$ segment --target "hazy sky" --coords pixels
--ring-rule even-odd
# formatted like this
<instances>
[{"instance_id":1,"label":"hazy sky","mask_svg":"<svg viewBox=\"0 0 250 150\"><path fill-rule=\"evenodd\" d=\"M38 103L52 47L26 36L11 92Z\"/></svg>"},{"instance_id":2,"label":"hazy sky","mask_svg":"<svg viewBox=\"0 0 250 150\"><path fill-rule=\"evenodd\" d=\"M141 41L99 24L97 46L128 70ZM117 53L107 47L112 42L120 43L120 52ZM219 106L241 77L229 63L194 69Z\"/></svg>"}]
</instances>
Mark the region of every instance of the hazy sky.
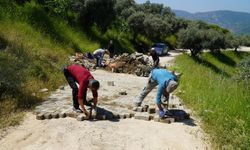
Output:
<instances>
[{"instance_id":1,"label":"hazy sky","mask_svg":"<svg viewBox=\"0 0 250 150\"><path fill-rule=\"evenodd\" d=\"M192 13L197 12L211 11L218 10L228 10L237 11L246 12L250 13L250 0L150 0L151 3L158 3L166 5L164 6L168 6L172 9L184 10ZM134 0L138 3L143 3L147 1L148 0Z\"/></svg>"}]
</instances>

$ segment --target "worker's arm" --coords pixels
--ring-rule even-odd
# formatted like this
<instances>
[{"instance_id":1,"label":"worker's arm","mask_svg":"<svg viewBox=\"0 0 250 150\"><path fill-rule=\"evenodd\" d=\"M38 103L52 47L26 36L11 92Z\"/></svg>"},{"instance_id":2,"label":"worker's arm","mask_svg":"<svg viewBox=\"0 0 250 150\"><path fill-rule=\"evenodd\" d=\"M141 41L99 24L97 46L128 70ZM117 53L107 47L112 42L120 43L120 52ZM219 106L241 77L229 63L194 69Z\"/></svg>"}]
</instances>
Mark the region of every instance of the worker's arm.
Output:
<instances>
[{"instance_id":1,"label":"worker's arm","mask_svg":"<svg viewBox=\"0 0 250 150\"><path fill-rule=\"evenodd\" d=\"M159 65L159 57L154 63L154 68L157 68Z\"/></svg>"},{"instance_id":2,"label":"worker's arm","mask_svg":"<svg viewBox=\"0 0 250 150\"><path fill-rule=\"evenodd\" d=\"M83 97L84 98L86 99L87 86L87 82L83 82L79 84L78 97L78 102L81 107L82 111L85 113L86 117L90 117L90 115L86 109L85 109Z\"/></svg>"},{"instance_id":3,"label":"worker's arm","mask_svg":"<svg viewBox=\"0 0 250 150\"><path fill-rule=\"evenodd\" d=\"M159 110L163 110L162 106L161 105L161 97L163 93L164 89L165 91L165 86L163 84L159 84L158 86L156 99L156 103L159 109Z\"/></svg>"},{"instance_id":4,"label":"worker's arm","mask_svg":"<svg viewBox=\"0 0 250 150\"><path fill-rule=\"evenodd\" d=\"M92 90L93 100L94 104L93 108L96 109L97 104L98 100L98 94L97 90Z\"/></svg>"},{"instance_id":5,"label":"worker's arm","mask_svg":"<svg viewBox=\"0 0 250 150\"><path fill-rule=\"evenodd\" d=\"M89 113L85 108L83 99L82 98L78 98L78 102L80 105L83 112L86 116L88 119L90 115Z\"/></svg>"}]
</instances>

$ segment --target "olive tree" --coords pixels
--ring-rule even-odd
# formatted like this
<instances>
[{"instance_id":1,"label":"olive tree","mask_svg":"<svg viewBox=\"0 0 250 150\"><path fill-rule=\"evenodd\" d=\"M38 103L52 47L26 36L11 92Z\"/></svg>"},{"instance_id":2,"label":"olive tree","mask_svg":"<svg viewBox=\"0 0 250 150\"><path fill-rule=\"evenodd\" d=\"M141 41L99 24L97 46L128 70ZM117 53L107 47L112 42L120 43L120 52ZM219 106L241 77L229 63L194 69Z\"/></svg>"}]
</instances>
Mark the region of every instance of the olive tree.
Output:
<instances>
[{"instance_id":1,"label":"olive tree","mask_svg":"<svg viewBox=\"0 0 250 150\"><path fill-rule=\"evenodd\" d=\"M153 15L151 14L146 16L144 22L143 22L146 36L150 39L153 40L160 40L161 38L162 37L168 35L171 31L171 24L170 24L162 18L162 17L158 15Z\"/></svg>"},{"instance_id":2,"label":"olive tree","mask_svg":"<svg viewBox=\"0 0 250 150\"><path fill-rule=\"evenodd\" d=\"M132 13L136 11L134 9L135 5L136 5L134 0L120 0L116 1L114 8L116 13L119 17L122 17L126 19L127 18L131 15L132 15Z\"/></svg>"},{"instance_id":3,"label":"olive tree","mask_svg":"<svg viewBox=\"0 0 250 150\"><path fill-rule=\"evenodd\" d=\"M213 29L208 29L210 30L206 30L205 33L203 44L203 48L209 49L212 52L219 52L220 50L221 49L226 47L226 45L225 38L223 33L215 30Z\"/></svg>"},{"instance_id":4,"label":"olive tree","mask_svg":"<svg viewBox=\"0 0 250 150\"><path fill-rule=\"evenodd\" d=\"M197 28L195 27L189 27L186 29L181 29L178 34L178 39L179 47L186 49L189 49L191 51L191 55L194 56L195 56L199 53L200 53L203 48L203 42L205 38L205 31Z\"/></svg>"},{"instance_id":5,"label":"olive tree","mask_svg":"<svg viewBox=\"0 0 250 150\"><path fill-rule=\"evenodd\" d=\"M144 32L144 27L143 23L145 19L145 14L142 12L137 12L128 17L128 24L130 29L133 33L134 37L133 35L134 38L132 39L135 40L136 36L139 34L143 34Z\"/></svg>"},{"instance_id":6,"label":"olive tree","mask_svg":"<svg viewBox=\"0 0 250 150\"><path fill-rule=\"evenodd\" d=\"M82 10L81 18L84 19L84 25L87 26L92 25L90 24L96 23L100 28L104 30L106 29L108 25L110 25L115 18L115 9L114 11L115 0L86 0L85 3L85 7L83 11Z\"/></svg>"}]
</instances>

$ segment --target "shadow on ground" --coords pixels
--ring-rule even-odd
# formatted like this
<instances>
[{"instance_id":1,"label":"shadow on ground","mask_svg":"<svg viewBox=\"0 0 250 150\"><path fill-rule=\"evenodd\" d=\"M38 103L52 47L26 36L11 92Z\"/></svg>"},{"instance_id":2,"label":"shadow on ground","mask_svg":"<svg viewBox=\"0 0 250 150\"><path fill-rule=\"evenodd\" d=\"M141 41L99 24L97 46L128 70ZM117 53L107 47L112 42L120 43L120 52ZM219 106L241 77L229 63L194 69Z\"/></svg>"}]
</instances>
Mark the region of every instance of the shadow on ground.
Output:
<instances>
[{"instance_id":1,"label":"shadow on ground","mask_svg":"<svg viewBox=\"0 0 250 150\"><path fill-rule=\"evenodd\" d=\"M187 125L192 126L196 126L196 124L195 124L193 119L191 118L190 117L190 113L189 115L186 111L179 109L169 109L171 110L167 110L171 113L171 118L172 116L175 120L175 122L181 122Z\"/></svg>"}]
</instances>

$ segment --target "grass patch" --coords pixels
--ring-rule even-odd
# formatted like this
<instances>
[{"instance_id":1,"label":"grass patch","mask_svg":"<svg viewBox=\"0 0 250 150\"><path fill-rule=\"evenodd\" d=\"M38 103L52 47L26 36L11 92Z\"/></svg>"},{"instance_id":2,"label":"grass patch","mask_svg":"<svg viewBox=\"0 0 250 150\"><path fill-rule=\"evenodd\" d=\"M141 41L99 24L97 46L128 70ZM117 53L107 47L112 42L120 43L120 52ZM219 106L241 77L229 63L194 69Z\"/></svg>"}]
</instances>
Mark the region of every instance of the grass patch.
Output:
<instances>
[{"instance_id":1,"label":"grass patch","mask_svg":"<svg viewBox=\"0 0 250 150\"><path fill-rule=\"evenodd\" d=\"M49 15L35 3L26 3L25 6L17 6L9 5L6 1L6 6L0 5L0 73L0 121L1 123L0 128L18 124L23 117L23 112L31 110L40 102L45 95L39 92L40 89L47 88L51 91L57 88L58 86L66 83L65 78L60 69L62 65L68 63L68 56L73 54L80 49L84 52L87 51L92 51L99 47L99 43L91 40L81 31L68 25L66 21Z\"/></svg>"},{"instance_id":2,"label":"grass patch","mask_svg":"<svg viewBox=\"0 0 250 150\"><path fill-rule=\"evenodd\" d=\"M236 65L242 59L250 56L250 53L242 52L237 53L230 51L231 52L226 52L216 55L208 53L204 53L200 58L193 58L187 55L182 55L176 58L176 68L183 73L180 83L179 89L183 91L177 94L184 100L185 104L194 109L198 115L203 119L205 131L207 132L212 136L212 140L216 148L221 149L249 149L250 141L250 114L249 110L250 106L250 83L247 81L237 81L233 78L236 74Z\"/></svg>"}]
</instances>

